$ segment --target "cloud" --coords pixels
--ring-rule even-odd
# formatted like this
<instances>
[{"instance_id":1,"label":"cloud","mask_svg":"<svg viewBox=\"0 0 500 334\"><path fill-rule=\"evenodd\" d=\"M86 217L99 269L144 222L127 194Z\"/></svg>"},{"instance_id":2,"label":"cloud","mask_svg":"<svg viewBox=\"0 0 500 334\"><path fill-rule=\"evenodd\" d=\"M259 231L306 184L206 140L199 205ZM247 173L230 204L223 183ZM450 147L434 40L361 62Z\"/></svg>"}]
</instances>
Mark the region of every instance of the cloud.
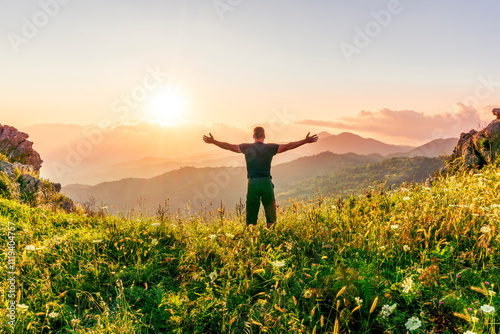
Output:
<instances>
[{"instance_id":1,"label":"cloud","mask_svg":"<svg viewBox=\"0 0 500 334\"><path fill-rule=\"evenodd\" d=\"M477 128L485 123L481 121L481 115L485 115L483 111L480 112L472 107L457 103L451 111L439 114L427 115L423 113L412 110L392 110L384 108L373 111L361 111L356 117L345 117L335 121L312 120L308 119L295 122L299 124L331 128L348 131L368 133L383 137L405 142L422 142L440 138L459 137L462 132L468 132L470 129Z\"/></svg>"}]
</instances>

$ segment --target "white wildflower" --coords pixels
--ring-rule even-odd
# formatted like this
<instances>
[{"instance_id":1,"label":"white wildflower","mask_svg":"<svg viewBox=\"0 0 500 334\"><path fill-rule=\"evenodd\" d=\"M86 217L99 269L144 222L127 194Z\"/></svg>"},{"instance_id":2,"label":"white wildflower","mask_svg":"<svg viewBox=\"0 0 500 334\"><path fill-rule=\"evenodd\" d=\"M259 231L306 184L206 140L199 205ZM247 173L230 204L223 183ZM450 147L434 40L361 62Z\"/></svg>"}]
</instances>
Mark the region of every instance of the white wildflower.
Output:
<instances>
[{"instance_id":1,"label":"white wildflower","mask_svg":"<svg viewBox=\"0 0 500 334\"><path fill-rule=\"evenodd\" d=\"M492 296L492 297L496 296L496 292L492 290L488 290L488 295Z\"/></svg>"},{"instance_id":2,"label":"white wildflower","mask_svg":"<svg viewBox=\"0 0 500 334\"><path fill-rule=\"evenodd\" d=\"M393 224L395 225L391 225L391 229L396 230L400 227L399 226L398 224Z\"/></svg>"},{"instance_id":3,"label":"white wildflower","mask_svg":"<svg viewBox=\"0 0 500 334\"><path fill-rule=\"evenodd\" d=\"M355 297L355 302L359 305L361 305L363 302L363 300L359 297Z\"/></svg>"},{"instance_id":4,"label":"white wildflower","mask_svg":"<svg viewBox=\"0 0 500 334\"><path fill-rule=\"evenodd\" d=\"M96 239L98 240L94 240L91 242L96 243L100 243L104 240L100 239Z\"/></svg>"},{"instance_id":5,"label":"white wildflower","mask_svg":"<svg viewBox=\"0 0 500 334\"><path fill-rule=\"evenodd\" d=\"M273 261L270 263L274 266L279 268L280 267L286 266L285 265L285 261Z\"/></svg>"},{"instance_id":6,"label":"white wildflower","mask_svg":"<svg viewBox=\"0 0 500 334\"><path fill-rule=\"evenodd\" d=\"M403 247L404 251L410 251L410 247L408 245L404 245Z\"/></svg>"},{"instance_id":7,"label":"white wildflower","mask_svg":"<svg viewBox=\"0 0 500 334\"><path fill-rule=\"evenodd\" d=\"M479 321L479 318L475 317L476 316L471 316L471 319L472 323L475 323Z\"/></svg>"},{"instance_id":8,"label":"white wildflower","mask_svg":"<svg viewBox=\"0 0 500 334\"><path fill-rule=\"evenodd\" d=\"M35 251L36 249L37 248L33 245L27 245L25 248L25 250L30 251Z\"/></svg>"},{"instance_id":9,"label":"white wildflower","mask_svg":"<svg viewBox=\"0 0 500 334\"><path fill-rule=\"evenodd\" d=\"M161 225L160 223L152 223L152 226L157 227Z\"/></svg>"},{"instance_id":10,"label":"white wildflower","mask_svg":"<svg viewBox=\"0 0 500 334\"><path fill-rule=\"evenodd\" d=\"M407 196L402 199L405 201L410 201L411 199L411 197Z\"/></svg>"},{"instance_id":11,"label":"white wildflower","mask_svg":"<svg viewBox=\"0 0 500 334\"><path fill-rule=\"evenodd\" d=\"M495 307L494 307L486 304L480 307L481 311L482 311L487 314L494 313L495 311Z\"/></svg>"},{"instance_id":12,"label":"white wildflower","mask_svg":"<svg viewBox=\"0 0 500 334\"><path fill-rule=\"evenodd\" d=\"M404 279L402 285L401 283L401 287L403 288L403 293L409 293L411 290L413 285L413 281L411 277L408 277Z\"/></svg>"},{"instance_id":13,"label":"white wildflower","mask_svg":"<svg viewBox=\"0 0 500 334\"><path fill-rule=\"evenodd\" d=\"M155 238L151 240L151 244L154 246L158 244L158 240Z\"/></svg>"},{"instance_id":14,"label":"white wildflower","mask_svg":"<svg viewBox=\"0 0 500 334\"><path fill-rule=\"evenodd\" d=\"M387 318L392 314L395 309L397 305L395 302L394 304L390 306L387 304L386 304L383 306L381 311L380 314L382 317L383 318Z\"/></svg>"},{"instance_id":15,"label":"white wildflower","mask_svg":"<svg viewBox=\"0 0 500 334\"><path fill-rule=\"evenodd\" d=\"M380 246L379 249L381 250L385 250L386 248L386 246Z\"/></svg>"},{"instance_id":16,"label":"white wildflower","mask_svg":"<svg viewBox=\"0 0 500 334\"><path fill-rule=\"evenodd\" d=\"M218 276L216 271L214 271L210 273L209 276L209 277L211 281L215 281L216 280Z\"/></svg>"},{"instance_id":17,"label":"white wildflower","mask_svg":"<svg viewBox=\"0 0 500 334\"><path fill-rule=\"evenodd\" d=\"M482 233L487 233L491 232L491 228L488 226L486 225L482 227L480 231Z\"/></svg>"},{"instance_id":18,"label":"white wildflower","mask_svg":"<svg viewBox=\"0 0 500 334\"><path fill-rule=\"evenodd\" d=\"M59 315L60 314L56 312L52 312L48 314L48 317L53 318L57 318Z\"/></svg>"},{"instance_id":19,"label":"white wildflower","mask_svg":"<svg viewBox=\"0 0 500 334\"><path fill-rule=\"evenodd\" d=\"M213 234L212 234L209 236L211 240L215 240L217 237L217 235Z\"/></svg>"},{"instance_id":20,"label":"white wildflower","mask_svg":"<svg viewBox=\"0 0 500 334\"><path fill-rule=\"evenodd\" d=\"M472 175L475 177L480 177L484 175L480 173Z\"/></svg>"},{"instance_id":21,"label":"white wildflower","mask_svg":"<svg viewBox=\"0 0 500 334\"><path fill-rule=\"evenodd\" d=\"M464 332L464 334L478 334L475 332L471 331L468 331Z\"/></svg>"},{"instance_id":22,"label":"white wildflower","mask_svg":"<svg viewBox=\"0 0 500 334\"><path fill-rule=\"evenodd\" d=\"M412 317L408 319L408 320L405 324L407 330L412 331L413 331L421 327L422 323L417 317Z\"/></svg>"}]
</instances>

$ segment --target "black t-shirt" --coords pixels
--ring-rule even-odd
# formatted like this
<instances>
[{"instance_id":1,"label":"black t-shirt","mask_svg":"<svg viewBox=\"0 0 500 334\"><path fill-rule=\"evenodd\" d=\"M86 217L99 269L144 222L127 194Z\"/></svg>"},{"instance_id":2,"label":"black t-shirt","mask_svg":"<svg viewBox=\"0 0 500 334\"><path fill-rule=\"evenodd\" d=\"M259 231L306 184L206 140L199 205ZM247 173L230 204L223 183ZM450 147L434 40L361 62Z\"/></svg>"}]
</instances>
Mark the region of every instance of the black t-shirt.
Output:
<instances>
[{"instance_id":1,"label":"black t-shirt","mask_svg":"<svg viewBox=\"0 0 500 334\"><path fill-rule=\"evenodd\" d=\"M245 154L246 163L247 169L247 178L271 177L271 173L270 175L272 157L277 154L279 144L267 144L260 142L257 142L249 144L241 144L239 145L241 152Z\"/></svg>"}]
</instances>

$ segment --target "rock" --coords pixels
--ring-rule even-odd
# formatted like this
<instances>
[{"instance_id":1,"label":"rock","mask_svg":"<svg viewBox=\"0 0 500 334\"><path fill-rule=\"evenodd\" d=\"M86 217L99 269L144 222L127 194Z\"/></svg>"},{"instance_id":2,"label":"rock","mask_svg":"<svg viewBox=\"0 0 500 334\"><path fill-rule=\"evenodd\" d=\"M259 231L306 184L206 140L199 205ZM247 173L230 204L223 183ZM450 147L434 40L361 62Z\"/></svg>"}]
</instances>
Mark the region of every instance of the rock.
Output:
<instances>
[{"instance_id":1,"label":"rock","mask_svg":"<svg viewBox=\"0 0 500 334\"><path fill-rule=\"evenodd\" d=\"M43 188L43 185L41 181L37 178L29 174L22 174L18 179L18 181L20 185L21 192L25 194L35 194L38 190Z\"/></svg>"},{"instance_id":2,"label":"rock","mask_svg":"<svg viewBox=\"0 0 500 334\"><path fill-rule=\"evenodd\" d=\"M500 120L497 119L491 122L490 124L480 131L472 130L467 133L462 133L458 142L446 166L439 170L439 174L444 175L455 169L464 169L468 170L473 169L479 169L487 164L491 164L498 157L500 157Z\"/></svg>"},{"instance_id":3,"label":"rock","mask_svg":"<svg viewBox=\"0 0 500 334\"><path fill-rule=\"evenodd\" d=\"M8 158L10 162L18 162L24 165L29 165L33 167L36 172L39 172L43 162L38 152L37 152L32 148L33 144L32 142L27 140L30 135L19 131L15 128L10 126L2 126L0 123L0 152Z\"/></svg>"},{"instance_id":4,"label":"rock","mask_svg":"<svg viewBox=\"0 0 500 334\"><path fill-rule=\"evenodd\" d=\"M4 161L0 161L0 172L4 172L5 174L11 178L14 178L14 167L11 163Z\"/></svg>"},{"instance_id":5,"label":"rock","mask_svg":"<svg viewBox=\"0 0 500 334\"><path fill-rule=\"evenodd\" d=\"M493 115L495 115L497 119L500 119L500 108L494 108L492 111Z\"/></svg>"},{"instance_id":6,"label":"rock","mask_svg":"<svg viewBox=\"0 0 500 334\"><path fill-rule=\"evenodd\" d=\"M60 207L67 213L75 212L76 211L76 207L74 203L70 200L66 201L64 201L60 203Z\"/></svg>"}]
</instances>

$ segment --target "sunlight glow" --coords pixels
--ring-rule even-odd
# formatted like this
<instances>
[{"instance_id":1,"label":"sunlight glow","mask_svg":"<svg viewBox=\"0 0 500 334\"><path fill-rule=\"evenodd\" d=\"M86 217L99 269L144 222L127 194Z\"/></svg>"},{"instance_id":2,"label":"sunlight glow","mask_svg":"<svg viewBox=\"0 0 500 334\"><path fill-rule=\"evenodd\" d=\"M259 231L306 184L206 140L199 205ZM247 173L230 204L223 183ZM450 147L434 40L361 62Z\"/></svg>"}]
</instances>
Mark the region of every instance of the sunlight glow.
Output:
<instances>
[{"instance_id":1,"label":"sunlight glow","mask_svg":"<svg viewBox=\"0 0 500 334\"><path fill-rule=\"evenodd\" d=\"M171 86L163 87L156 92L150 99L149 106L151 117L150 121L158 123L164 126L174 126L183 122L183 117L187 110L188 103L187 99L178 89Z\"/></svg>"}]
</instances>

